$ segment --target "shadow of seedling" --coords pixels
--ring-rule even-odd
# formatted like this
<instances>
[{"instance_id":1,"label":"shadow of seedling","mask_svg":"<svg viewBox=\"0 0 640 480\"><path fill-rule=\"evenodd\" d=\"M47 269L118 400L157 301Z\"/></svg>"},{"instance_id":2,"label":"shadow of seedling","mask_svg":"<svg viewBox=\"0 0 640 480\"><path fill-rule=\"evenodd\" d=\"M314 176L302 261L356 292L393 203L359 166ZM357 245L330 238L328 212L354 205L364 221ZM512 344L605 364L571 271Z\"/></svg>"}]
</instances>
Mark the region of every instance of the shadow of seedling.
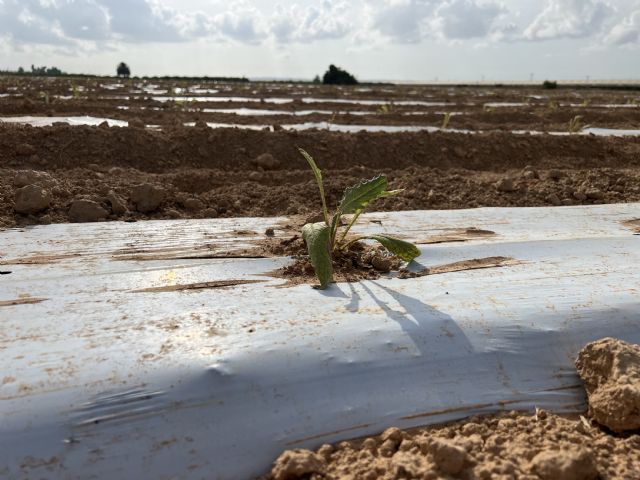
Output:
<instances>
[{"instance_id":1,"label":"shadow of seedling","mask_svg":"<svg viewBox=\"0 0 640 480\"><path fill-rule=\"evenodd\" d=\"M432 356L443 349L443 342L449 342L450 347L455 351L467 353L473 352L473 347L464 332L450 316L436 309L413 297L401 293L384 286L377 282L372 281L367 283L373 284L392 298L399 304L402 310L395 309L387 302L378 297L366 284L362 283L362 287L379 307L384 311L389 318L397 322L405 333L410 337L416 347L423 356ZM359 299L352 299L351 303L358 305Z\"/></svg>"}]
</instances>

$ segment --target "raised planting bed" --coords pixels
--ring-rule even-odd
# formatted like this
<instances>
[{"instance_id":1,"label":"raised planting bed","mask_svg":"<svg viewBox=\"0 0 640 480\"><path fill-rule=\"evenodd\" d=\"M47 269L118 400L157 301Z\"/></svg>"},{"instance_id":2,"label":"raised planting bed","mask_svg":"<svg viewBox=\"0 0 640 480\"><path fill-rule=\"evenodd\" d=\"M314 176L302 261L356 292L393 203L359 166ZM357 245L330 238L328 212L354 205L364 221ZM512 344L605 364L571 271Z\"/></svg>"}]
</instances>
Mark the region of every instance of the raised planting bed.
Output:
<instances>
[{"instance_id":1,"label":"raised planting bed","mask_svg":"<svg viewBox=\"0 0 640 480\"><path fill-rule=\"evenodd\" d=\"M55 225L0 231L0 478L183 478L246 479L265 473L281 451L378 433L389 426L408 427L443 422L479 413L539 407L559 413L583 410L584 392L573 363L578 350L589 341L608 336L640 343L640 203L578 207L397 212L365 214L355 233L395 232L419 244L422 254L402 275L392 274L356 283L338 283L323 292L270 273L292 262L288 257L266 257L262 248L267 229L274 228L275 241L295 235L286 218L256 218Z\"/></svg>"}]
</instances>

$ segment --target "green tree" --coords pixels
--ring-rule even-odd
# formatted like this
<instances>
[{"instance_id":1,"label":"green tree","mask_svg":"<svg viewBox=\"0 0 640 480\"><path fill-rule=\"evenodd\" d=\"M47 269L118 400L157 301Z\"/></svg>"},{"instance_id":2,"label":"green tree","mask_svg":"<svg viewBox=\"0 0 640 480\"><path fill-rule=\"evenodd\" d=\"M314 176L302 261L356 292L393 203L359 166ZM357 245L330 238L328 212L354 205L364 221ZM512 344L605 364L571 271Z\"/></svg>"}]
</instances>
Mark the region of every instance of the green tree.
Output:
<instances>
[{"instance_id":1,"label":"green tree","mask_svg":"<svg viewBox=\"0 0 640 480\"><path fill-rule=\"evenodd\" d=\"M328 70L325 73L323 77L323 84L342 85L354 85L358 83L355 77L348 72L334 65L330 65Z\"/></svg>"},{"instance_id":2,"label":"green tree","mask_svg":"<svg viewBox=\"0 0 640 480\"><path fill-rule=\"evenodd\" d=\"M131 74L129 66L125 63L124 62L120 62L117 67L117 76L122 78L126 78L130 77Z\"/></svg>"}]
</instances>

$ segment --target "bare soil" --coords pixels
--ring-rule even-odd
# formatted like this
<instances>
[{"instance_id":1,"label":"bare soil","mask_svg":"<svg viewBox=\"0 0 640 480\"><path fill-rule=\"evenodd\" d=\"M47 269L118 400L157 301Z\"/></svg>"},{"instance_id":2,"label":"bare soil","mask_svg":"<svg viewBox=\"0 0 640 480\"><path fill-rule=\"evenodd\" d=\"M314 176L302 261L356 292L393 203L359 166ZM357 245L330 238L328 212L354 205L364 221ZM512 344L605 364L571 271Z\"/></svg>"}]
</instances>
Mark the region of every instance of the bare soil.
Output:
<instances>
[{"instance_id":1,"label":"bare soil","mask_svg":"<svg viewBox=\"0 0 640 480\"><path fill-rule=\"evenodd\" d=\"M308 149L324 171L330 204L337 202L346 186L382 172L389 177L391 188L406 188L405 194L375 203L373 210L393 210L470 208L484 206L546 206L638 201L640 197L640 137L613 138L578 135L565 136L513 134L509 130L566 130L569 119L582 114L583 122L600 127L637 128L640 124L638 92L597 90L580 91L527 88L454 88L419 86L343 87L277 84L219 84L195 85L182 82L145 83L107 79L32 79L0 78L0 116L31 115L91 115L130 121L129 127L55 125L41 128L0 123L0 228L52 222L224 217L229 216L312 215L318 211L318 197L313 178L296 147ZM315 121L370 125L442 125L443 112L455 111L448 126L486 132L472 135L448 132L426 133L341 133L320 129L300 131L278 130L279 124ZM240 108L289 111L292 115L248 116L206 110ZM257 131L228 128L208 128L205 122L266 125L266 129ZM18 190L32 182L45 190L22 192L18 206ZM339 103L335 100L375 102L379 104ZM486 103L519 104L515 106L487 107ZM328 112L294 116L303 110ZM184 127L185 122L195 123L196 127ZM355 110L369 115L348 114ZM408 105L401 102L429 102Z\"/></svg>"},{"instance_id":2,"label":"bare soil","mask_svg":"<svg viewBox=\"0 0 640 480\"><path fill-rule=\"evenodd\" d=\"M448 209L487 206L548 206L640 201L640 138L624 138L580 136L515 136L506 132L471 135L444 133L364 133L352 134L321 131L271 132L191 127L156 131L133 128L74 126L37 127L0 124L0 227L71 221L70 210L74 200L88 199L97 202L107 213L100 219L121 220L310 214L318 213L319 200L314 178L296 147L307 148L324 171L329 204L336 204L346 187L382 172L388 176L391 188L405 188L406 193L374 203L372 210ZM24 214L15 211L16 194L25 182L15 178L27 169L46 173L34 183L42 183L51 198L46 208ZM141 184L152 184L159 190L160 202L150 208L136 205L134 189ZM115 208L109 197L112 191L124 208Z\"/></svg>"}]
</instances>

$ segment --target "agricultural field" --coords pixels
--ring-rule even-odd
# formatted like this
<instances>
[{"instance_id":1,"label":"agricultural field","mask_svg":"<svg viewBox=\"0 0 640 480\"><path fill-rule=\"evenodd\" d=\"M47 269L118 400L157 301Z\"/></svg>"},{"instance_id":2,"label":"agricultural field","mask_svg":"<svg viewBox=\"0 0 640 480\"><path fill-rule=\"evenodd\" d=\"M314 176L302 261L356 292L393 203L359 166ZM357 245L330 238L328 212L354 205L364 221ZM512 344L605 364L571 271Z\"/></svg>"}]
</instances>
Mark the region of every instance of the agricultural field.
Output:
<instances>
[{"instance_id":1,"label":"agricultural field","mask_svg":"<svg viewBox=\"0 0 640 480\"><path fill-rule=\"evenodd\" d=\"M489 206L554 206L639 201L640 185L637 167L640 162L640 96L637 91L523 87L365 86L343 87L308 84L147 82L107 79L47 79L6 77L0 83L0 226L99 220L124 220L314 214L317 198L308 194L314 183L296 147L308 149L331 180L327 186L328 202L335 203L345 186L378 173L386 173L393 188L406 188L406 194L376 203L378 210L443 209ZM34 183L45 184L45 191L23 192L16 204L16 190ZM72 207L79 200L98 203L85 203Z\"/></svg>"},{"instance_id":2,"label":"agricultural field","mask_svg":"<svg viewBox=\"0 0 640 480\"><path fill-rule=\"evenodd\" d=\"M431 296L476 329L492 355L523 353L493 345L485 312L498 311L507 331L520 313L532 316L542 293L549 294L548 317L557 320L556 308L576 308L573 328L585 335L580 315L596 325L600 291L614 291L610 304L622 333L632 335L638 313L624 311L635 288L613 285L617 278L628 279L640 225L628 204L608 213L606 204L640 203L640 92L631 89L507 86L360 85L344 87L289 83L152 81L106 78L26 78L0 77L0 228L8 244L0 246L3 279L31 282L27 267L41 268L48 276L39 285L46 291L49 278L64 278L64 298L19 297L0 300L6 311L26 305L48 318L62 311L70 325L53 326L63 333L50 340L35 320L31 337L14 322L18 342L39 342L46 354L59 355L68 339L92 338L92 345L71 355L64 375L95 375L78 359L103 362L111 354L134 372L172 371L167 359L181 360L198 406L211 405L211 383L236 394L251 383L246 398L261 401L258 374L273 375L281 358L298 385L280 385L291 412L303 411L304 388L307 372L296 372L298 358L321 365L308 384L335 368L349 374L335 380L336 392L359 374L376 393L386 388L372 365L395 366L416 377L431 353L426 347L468 340L452 319L415 299ZM403 430L393 427L355 440L314 444L314 449L271 452L272 470L263 469L264 479L556 479L637 479L640 468L637 404L638 369L639 346L607 339L582 349L577 367L591 398L604 381L629 409L621 420L612 399L603 394L586 414L562 415L540 408L516 409L530 401L472 404L470 410L502 413L420 428L420 414L403 416ZM384 173L390 188L405 191L376 201L361 229L375 234L382 224L400 227L422 248L438 248L448 263L431 265L416 274L405 269L388 281L403 282L397 291L359 279L377 280L398 265L377 266L385 255L367 251L366 276L351 276L349 270L366 255L361 250L334 279L349 282L351 297L325 295L302 284L315 282L310 263L283 266L286 258L306 256L300 230L304 223L322 221L317 182L299 148L309 152L322 170L328 206L339 204L345 188ZM89 446L94 431L114 441L104 448L127 448L114 417L127 417L130 402L149 401L168 425L180 402L173 384L165 391L127 391L125 400L105 397L75 412L74 436L64 439L67 450L87 448L99 468L116 468L107 453ZM568 229L545 210L530 214L488 210L454 218L485 218L504 229L504 247L542 261L485 255L489 263L468 266L450 246L469 242L470 252L493 252L495 232L465 225L451 229L455 212L441 219L442 233L424 232L414 210L455 210L482 207L556 207L592 205L592 222L567 208ZM534 338L532 351L542 352L557 325L517 327L503 338ZM183 440L161 438L165 424L158 422L158 440L137 465L142 469ZM563 386L530 394L554 406L569 399L582 385ZM437 278L428 290L415 279L430 274L466 272L470 278L458 277L461 287ZM5 249L22 253L24 237L47 254L5 258ZM592 250L596 274L607 274L600 289L580 262ZM558 273L575 273L575 285L562 278L565 297L547 289ZM18 392L8 400L19 402L22 395L39 396L7 375L2 383ZM238 413L233 404L216 398L221 424ZM499 388L520 396L499 361ZM423 414L429 418L461 418L460 407ZM203 423L196 410L175 417L196 429ZM565 258L547 240L565 241L578 252ZM257 443L263 427L287 415L286 406L276 419L255 418ZM559 384L577 376L574 369L546 374ZM35 460L25 468L46 468L61 474L64 466ZM362 413L348 402L336 409L335 418ZM346 352L343 359L323 349L327 337ZM615 379L596 357L622 363ZM202 297L193 302L192 291L205 292L218 309L212 315ZM59 224L112 221L99 230ZM245 441L240 426L227 431L235 447ZM518 269L513 277L484 274L482 269L504 272L507 265ZM152 222L148 238L143 230L147 220L176 220L170 232L163 222ZM42 384L53 391L58 372L51 368ZM441 372L460 359L447 350ZM523 372L549 359L525 358ZM492 305L472 297L474 290L491 296ZM268 283L286 277L290 291ZM331 434L366 431L369 423ZM444 373L436 372L443 390L450 388ZM204 446L190 437L189 454ZM126 405L121 412L109 409L119 401ZM214 222L183 222L189 219L221 219ZM289 308L296 322L279 314ZM254 294L262 303L244 305ZM589 231L587 236L574 238L581 227ZM119 279L106 286L101 283L107 276ZM26 360L19 368L38 370ZM345 330L334 337L334 322ZM105 328L102 317L116 320ZM514 294L505 300L493 292ZM606 270L615 263L621 272Z\"/></svg>"}]
</instances>

